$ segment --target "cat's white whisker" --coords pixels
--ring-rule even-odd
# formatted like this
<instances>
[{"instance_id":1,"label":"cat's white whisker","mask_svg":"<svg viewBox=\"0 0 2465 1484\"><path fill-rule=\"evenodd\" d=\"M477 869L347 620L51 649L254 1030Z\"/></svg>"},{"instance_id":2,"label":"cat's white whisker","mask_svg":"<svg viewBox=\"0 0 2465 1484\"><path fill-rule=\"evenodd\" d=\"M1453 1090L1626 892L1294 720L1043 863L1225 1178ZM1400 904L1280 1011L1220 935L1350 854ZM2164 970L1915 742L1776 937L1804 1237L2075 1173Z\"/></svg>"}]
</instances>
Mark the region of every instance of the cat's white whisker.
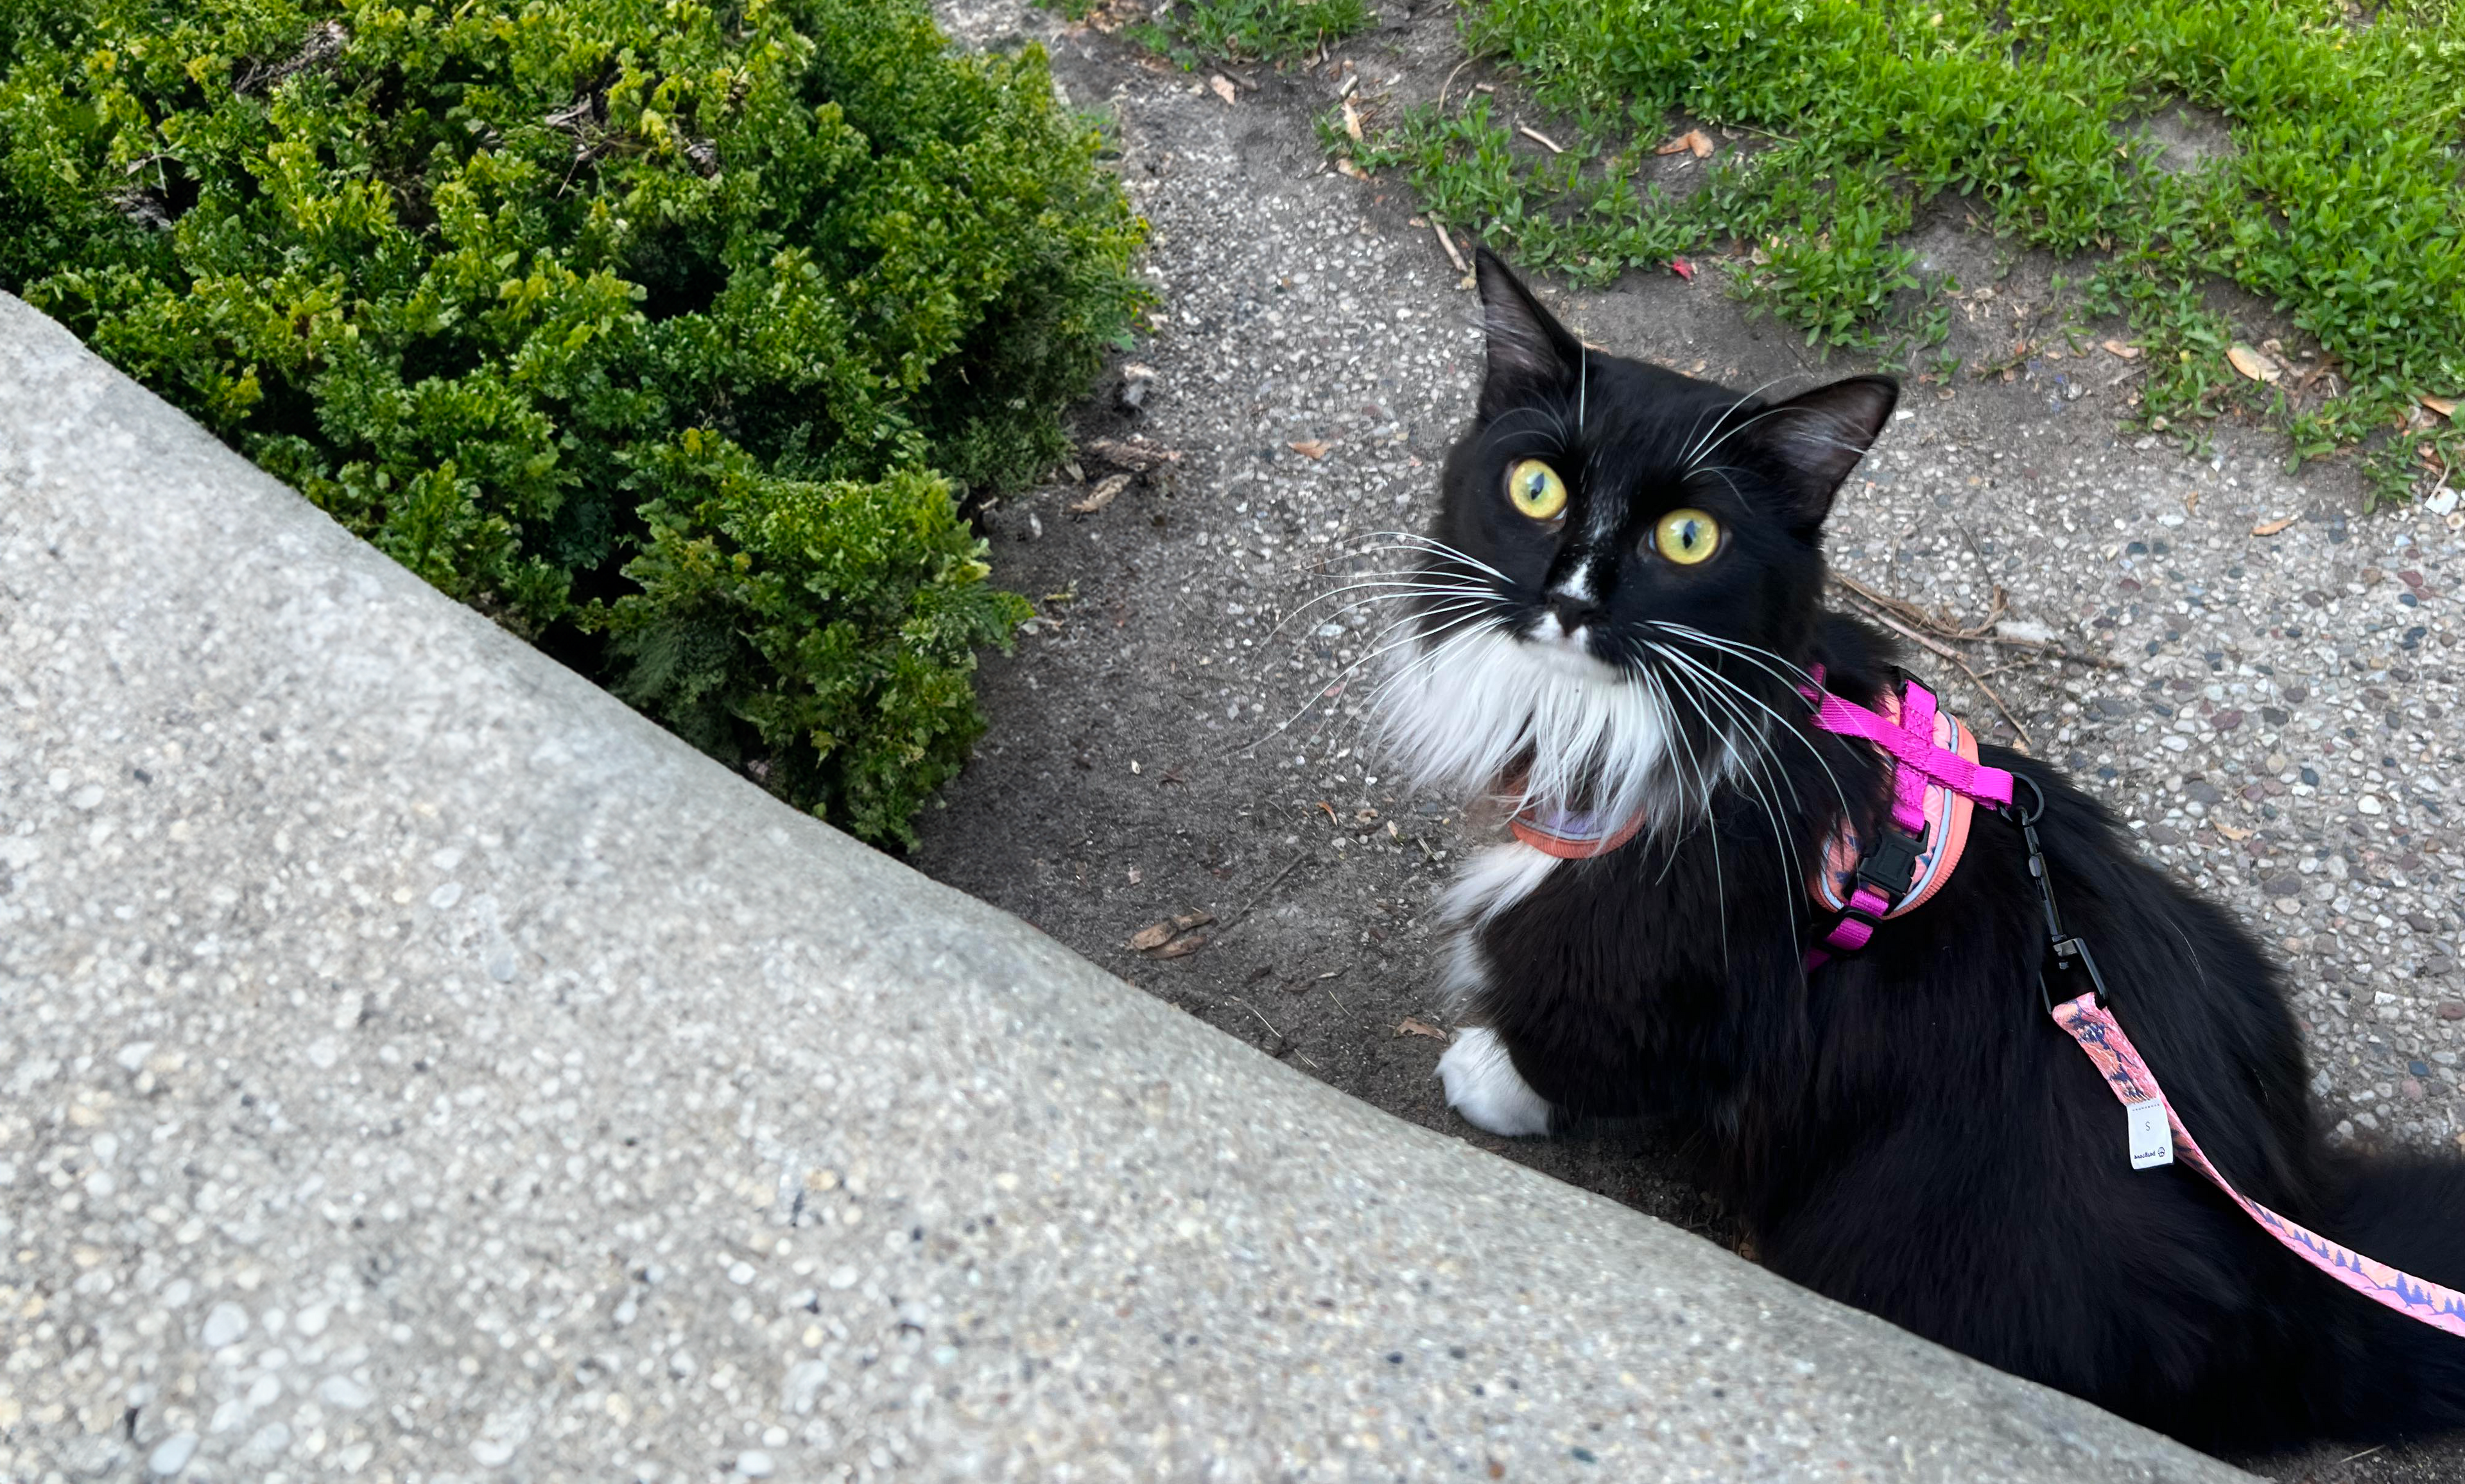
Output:
<instances>
[{"instance_id":1,"label":"cat's white whisker","mask_svg":"<svg viewBox=\"0 0 2465 1484\"><path fill-rule=\"evenodd\" d=\"M1691 747L1682 747L1678 753L1695 773L1706 828L1704 832L1712 857L1712 874L1721 909L1718 915L1721 925L1721 948L1724 972L1730 969L1730 945L1727 925L1729 915L1726 898L1727 875L1722 863L1718 824L1713 814L1714 789ZM1643 673L1652 676L1657 688L1663 678L1659 673L1647 668ZM1721 732L1704 718L1707 732L1717 740ZM1673 849L1671 854L1674 861L1677 852Z\"/></svg>"},{"instance_id":2,"label":"cat's white whisker","mask_svg":"<svg viewBox=\"0 0 2465 1484\"><path fill-rule=\"evenodd\" d=\"M1452 651L1478 634L1478 630L1465 630L1430 650L1425 653L1404 664L1378 682L1368 697L1368 709L1376 713L1390 688L1412 678L1417 672L1436 669Z\"/></svg>"},{"instance_id":3,"label":"cat's white whisker","mask_svg":"<svg viewBox=\"0 0 2465 1484\"><path fill-rule=\"evenodd\" d=\"M1287 719L1267 733L1235 750L1246 752L1285 733L1321 700L1331 699L1339 687L1351 676L1387 653L1429 637L1427 631L1407 637L1361 657L1317 686L1309 699ZM1478 621L1485 616L1482 610L1487 605L1465 605L1470 610L1450 618L1432 632L1441 632Z\"/></svg>"},{"instance_id":4,"label":"cat's white whisker","mask_svg":"<svg viewBox=\"0 0 2465 1484\"><path fill-rule=\"evenodd\" d=\"M1583 432L1588 411L1588 362L1589 348L1588 344L1579 349L1578 410L1576 424L1576 433L1579 440Z\"/></svg>"},{"instance_id":5,"label":"cat's white whisker","mask_svg":"<svg viewBox=\"0 0 2465 1484\"><path fill-rule=\"evenodd\" d=\"M1794 854L1777 800L1766 785L1776 765L1765 729L1719 691L1688 680L1678 686L1699 709L1703 698L1718 706L1743 729L1755 743L1753 752L1738 772L1753 791L1768 825L1776 851L1776 867L1781 878L1781 897L1788 902L1792 932L1798 924L1797 894L1794 888ZM1686 667L1669 676L1676 683L1690 671L1728 686L1726 678L1672 650L1654 644L1654 652ZM1803 809L1786 768L1778 769L1779 781L1789 795L1791 804Z\"/></svg>"},{"instance_id":6,"label":"cat's white whisker","mask_svg":"<svg viewBox=\"0 0 2465 1484\"><path fill-rule=\"evenodd\" d=\"M1782 414L1804 410L1787 404L1767 409L1730 427L1698 454L1684 467L1686 473L1693 473L1699 465L1699 460L1710 457L1731 439L1763 421Z\"/></svg>"},{"instance_id":7,"label":"cat's white whisker","mask_svg":"<svg viewBox=\"0 0 2465 1484\"><path fill-rule=\"evenodd\" d=\"M1762 647L1721 638L1684 625L1661 622L1653 625L1655 630L1685 641L1698 643L1757 666L1794 691L1798 683L1812 684L1803 670ZM1781 732L1798 741L1824 773L1834 792L1843 819L1852 815L1845 787L1813 738L1765 700L1715 670L1710 673L1767 714Z\"/></svg>"},{"instance_id":8,"label":"cat's white whisker","mask_svg":"<svg viewBox=\"0 0 2465 1484\"><path fill-rule=\"evenodd\" d=\"M1477 598L1494 601L1496 594L1489 589L1466 585L1451 585L1380 582L1356 584L1321 594L1286 613L1261 641L1262 646L1271 644L1288 628L1317 605L1354 593L1368 591L1370 595L1327 610L1319 621L1335 622L1345 614L1382 603L1416 598Z\"/></svg>"},{"instance_id":9,"label":"cat's white whisker","mask_svg":"<svg viewBox=\"0 0 2465 1484\"><path fill-rule=\"evenodd\" d=\"M1765 390L1787 380L1795 372L1769 379L1745 392L1719 411L1708 429L1703 427L1703 413L1699 413L1688 432L1688 446L1674 463L1681 470L1691 469L1695 458L1704 452L1703 443L1720 432L1730 415L1752 401Z\"/></svg>"},{"instance_id":10,"label":"cat's white whisker","mask_svg":"<svg viewBox=\"0 0 2465 1484\"><path fill-rule=\"evenodd\" d=\"M1404 544L1402 549L1417 549L1432 553L1462 563L1504 582L1510 580L1499 569L1448 543L1419 533L1387 530L1365 533L1368 538L1390 538ZM1367 549L1399 549L1392 545Z\"/></svg>"},{"instance_id":11,"label":"cat's white whisker","mask_svg":"<svg viewBox=\"0 0 2465 1484\"><path fill-rule=\"evenodd\" d=\"M1721 692L1707 689L1703 692L1730 717L1752 742L1757 752L1767 755L1770 749L1765 724L1757 720ZM1734 683L1712 668L1674 648L1647 641L1648 646L1654 654L1705 681L1712 682L1728 691L1736 692ZM1788 786L1793 805L1798 802L1793 784L1788 784L1785 774L1782 781ZM1741 693L1759 705L1763 703L1749 693Z\"/></svg>"},{"instance_id":12,"label":"cat's white whisker","mask_svg":"<svg viewBox=\"0 0 2465 1484\"><path fill-rule=\"evenodd\" d=\"M1384 629L1368 646L1370 650L1329 681L1330 686L1341 683L1392 651L1410 645L1419 637L1417 633L1390 643L1385 641L1396 630L1435 615L1453 615L1433 632L1458 628L1481 615L1477 609L1466 611L1468 606L1460 599L1450 605L1434 605L1423 611L1405 615ZM1318 739L1335 718L1335 708L1330 707L1326 718L1303 741L1304 746ZM1373 687L1363 707L1364 712L1375 710L1379 687Z\"/></svg>"}]
</instances>

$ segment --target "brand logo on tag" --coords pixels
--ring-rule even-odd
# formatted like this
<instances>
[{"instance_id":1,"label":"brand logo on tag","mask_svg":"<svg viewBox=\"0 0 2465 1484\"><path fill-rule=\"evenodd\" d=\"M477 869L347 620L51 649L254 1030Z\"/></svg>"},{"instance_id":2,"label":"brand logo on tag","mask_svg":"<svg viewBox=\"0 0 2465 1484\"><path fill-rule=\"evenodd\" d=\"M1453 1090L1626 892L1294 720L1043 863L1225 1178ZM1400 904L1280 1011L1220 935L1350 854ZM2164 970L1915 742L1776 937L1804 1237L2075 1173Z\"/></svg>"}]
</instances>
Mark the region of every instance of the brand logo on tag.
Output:
<instances>
[{"instance_id":1,"label":"brand logo on tag","mask_svg":"<svg viewBox=\"0 0 2465 1484\"><path fill-rule=\"evenodd\" d=\"M2164 1103L2154 1098L2126 1104L2127 1141L2131 1167L2136 1170L2169 1164L2174 1159L2170 1129Z\"/></svg>"}]
</instances>

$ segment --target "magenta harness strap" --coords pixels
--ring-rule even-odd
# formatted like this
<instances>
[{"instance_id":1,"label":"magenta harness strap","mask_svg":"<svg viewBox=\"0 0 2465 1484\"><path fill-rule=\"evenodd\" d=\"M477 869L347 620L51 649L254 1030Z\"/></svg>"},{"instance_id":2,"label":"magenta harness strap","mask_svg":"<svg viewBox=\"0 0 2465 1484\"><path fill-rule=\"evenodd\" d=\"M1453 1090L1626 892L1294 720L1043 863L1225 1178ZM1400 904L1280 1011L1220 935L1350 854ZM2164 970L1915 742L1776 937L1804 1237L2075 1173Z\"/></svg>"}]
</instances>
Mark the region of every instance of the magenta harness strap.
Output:
<instances>
[{"instance_id":1,"label":"magenta harness strap","mask_svg":"<svg viewBox=\"0 0 2465 1484\"><path fill-rule=\"evenodd\" d=\"M1972 803L2007 812L2022 829L2049 935L2049 954L2054 972L2082 975L2092 987L2074 998L2056 1002L2039 980L2046 1008L2055 1024L2080 1047L2126 1110L2127 1147L2134 1169L2173 1163L2176 1151L2283 1247L2344 1286L2385 1307L2465 1339L2465 1293L2406 1274L2328 1239L2241 1194L2203 1153L2106 1004L2105 985L2087 943L2064 931L2035 825L2045 803L2033 781L2020 780L2033 800L2026 808L2014 806L2014 774L1979 764L1967 729L1940 713L1931 691L1907 679L1892 715L1879 714L1822 690L1823 671L1818 665L1801 693L1815 709L1815 728L1869 741L1893 761L1895 807L1884 838L1862 850L1844 825L1817 876L1815 899L1841 914L1807 957L1808 969L1866 945L1879 922L1918 905L1949 876L1965 843Z\"/></svg>"}]
</instances>

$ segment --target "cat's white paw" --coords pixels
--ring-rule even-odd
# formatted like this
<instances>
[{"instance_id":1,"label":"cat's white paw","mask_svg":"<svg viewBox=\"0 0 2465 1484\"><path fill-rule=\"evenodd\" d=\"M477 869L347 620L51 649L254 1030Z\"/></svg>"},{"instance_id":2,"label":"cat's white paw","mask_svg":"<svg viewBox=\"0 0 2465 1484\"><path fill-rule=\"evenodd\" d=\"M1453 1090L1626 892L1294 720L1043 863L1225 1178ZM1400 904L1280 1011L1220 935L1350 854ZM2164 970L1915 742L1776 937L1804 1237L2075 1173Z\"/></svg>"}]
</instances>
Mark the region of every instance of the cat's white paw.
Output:
<instances>
[{"instance_id":1,"label":"cat's white paw","mask_svg":"<svg viewBox=\"0 0 2465 1484\"><path fill-rule=\"evenodd\" d=\"M1486 1132L1506 1137L1537 1136L1547 1132L1550 1105L1526 1084L1516 1070L1502 1043L1489 1029L1475 1026L1461 1030L1436 1065L1448 1103L1468 1121Z\"/></svg>"}]
</instances>

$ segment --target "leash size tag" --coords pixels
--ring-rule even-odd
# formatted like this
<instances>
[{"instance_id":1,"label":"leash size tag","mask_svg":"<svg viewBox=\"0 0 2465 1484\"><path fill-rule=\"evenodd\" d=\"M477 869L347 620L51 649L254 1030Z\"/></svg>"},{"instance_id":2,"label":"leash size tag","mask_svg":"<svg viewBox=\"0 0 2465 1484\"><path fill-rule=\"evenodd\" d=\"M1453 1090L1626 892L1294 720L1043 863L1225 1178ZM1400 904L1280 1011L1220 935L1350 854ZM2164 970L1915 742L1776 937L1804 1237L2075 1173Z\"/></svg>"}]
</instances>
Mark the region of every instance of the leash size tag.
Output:
<instances>
[{"instance_id":1,"label":"leash size tag","mask_svg":"<svg viewBox=\"0 0 2465 1484\"><path fill-rule=\"evenodd\" d=\"M2174 1160L2171 1133L2165 1105L2160 1099L2150 1098L2126 1105L2127 1141L2131 1167L2136 1170L2170 1164Z\"/></svg>"}]
</instances>

